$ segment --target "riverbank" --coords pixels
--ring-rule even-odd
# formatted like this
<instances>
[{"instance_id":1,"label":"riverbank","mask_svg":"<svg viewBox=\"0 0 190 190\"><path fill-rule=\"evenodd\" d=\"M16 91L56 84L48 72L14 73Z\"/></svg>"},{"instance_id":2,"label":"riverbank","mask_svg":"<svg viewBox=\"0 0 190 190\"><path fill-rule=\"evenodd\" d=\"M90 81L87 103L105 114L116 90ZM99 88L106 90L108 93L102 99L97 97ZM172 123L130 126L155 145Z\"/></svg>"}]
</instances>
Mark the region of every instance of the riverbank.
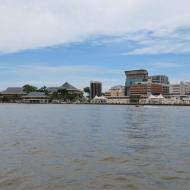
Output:
<instances>
[{"instance_id":1,"label":"riverbank","mask_svg":"<svg viewBox=\"0 0 190 190\"><path fill-rule=\"evenodd\" d=\"M180 106L178 107L182 106L186 106L186 107L190 106L190 104L135 104L129 103L131 104L118 103L0 103L1 104L27 104L31 105L33 104L33 105L37 104L44 105L72 105L70 104L75 105L106 105L104 106L109 105L107 106L111 105L115 105L115 106L119 105L134 106L138 107L149 106Z\"/></svg>"}]
</instances>

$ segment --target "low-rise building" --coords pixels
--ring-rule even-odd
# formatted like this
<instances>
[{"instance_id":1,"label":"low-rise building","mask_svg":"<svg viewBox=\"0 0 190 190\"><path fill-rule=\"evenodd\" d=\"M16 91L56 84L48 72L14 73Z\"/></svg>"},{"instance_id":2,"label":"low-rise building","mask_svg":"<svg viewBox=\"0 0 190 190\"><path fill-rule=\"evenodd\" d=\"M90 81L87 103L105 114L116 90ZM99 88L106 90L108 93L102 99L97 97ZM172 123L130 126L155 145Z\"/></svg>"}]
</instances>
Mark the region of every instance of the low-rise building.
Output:
<instances>
[{"instance_id":1,"label":"low-rise building","mask_svg":"<svg viewBox=\"0 0 190 190\"><path fill-rule=\"evenodd\" d=\"M165 99L161 94L157 96L155 96L151 94L148 98L147 100L147 104L164 104L165 103Z\"/></svg>"},{"instance_id":2,"label":"low-rise building","mask_svg":"<svg viewBox=\"0 0 190 190\"><path fill-rule=\"evenodd\" d=\"M100 97L96 96L91 100L91 103L99 104L102 103L107 103L107 98L104 96L98 96Z\"/></svg>"},{"instance_id":3,"label":"low-rise building","mask_svg":"<svg viewBox=\"0 0 190 190\"><path fill-rule=\"evenodd\" d=\"M106 92L102 94L107 98L111 97L111 92L109 91Z\"/></svg>"},{"instance_id":4,"label":"low-rise building","mask_svg":"<svg viewBox=\"0 0 190 190\"><path fill-rule=\"evenodd\" d=\"M45 94L46 93L40 92L32 92L26 95L22 96L22 102L25 103L34 103L32 104L38 103L43 104L48 103L52 102L51 101L50 97Z\"/></svg>"},{"instance_id":5,"label":"low-rise building","mask_svg":"<svg viewBox=\"0 0 190 190\"><path fill-rule=\"evenodd\" d=\"M130 102L130 100L128 96L119 96L117 97L108 97L107 99L107 103L112 104L129 104Z\"/></svg>"},{"instance_id":6,"label":"low-rise building","mask_svg":"<svg viewBox=\"0 0 190 190\"><path fill-rule=\"evenodd\" d=\"M111 97L121 97L125 96L125 87L121 85L118 85L113 87L108 91L110 91Z\"/></svg>"},{"instance_id":7,"label":"low-rise building","mask_svg":"<svg viewBox=\"0 0 190 190\"><path fill-rule=\"evenodd\" d=\"M74 94L81 94L82 92L82 91L73 86L67 82L65 82L62 86L58 87L48 87L47 90L49 94L52 94L59 91L60 90L66 90L69 92L67 93Z\"/></svg>"},{"instance_id":8,"label":"low-rise building","mask_svg":"<svg viewBox=\"0 0 190 190\"><path fill-rule=\"evenodd\" d=\"M190 97L185 97L187 98L183 98L182 102L183 100L183 104L185 104L190 105Z\"/></svg>"},{"instance_id":9,"label":"low-rise building","mask_svg":"<svg viewBox=\"0 0 190 190\"><path fill-rule=\"evenodd\" d=\"M24 91L23 87L8 87L4 92L3 90L0 94L1 94L1 97L2 101L9 102L20 102L22 97L22 96L28 94Z\"/></svg>"},{"instance_id":10,"label":"low-rise building","mask_svg":"<svg viewBox=\"0 0 190 190\"><path fill-rule=\"evenodd\" d=\"M173 95L190 95L190 82L184 82L182 81L178 84L171 84L170 87L170 94Z\"/></svg>"}]
</instances>

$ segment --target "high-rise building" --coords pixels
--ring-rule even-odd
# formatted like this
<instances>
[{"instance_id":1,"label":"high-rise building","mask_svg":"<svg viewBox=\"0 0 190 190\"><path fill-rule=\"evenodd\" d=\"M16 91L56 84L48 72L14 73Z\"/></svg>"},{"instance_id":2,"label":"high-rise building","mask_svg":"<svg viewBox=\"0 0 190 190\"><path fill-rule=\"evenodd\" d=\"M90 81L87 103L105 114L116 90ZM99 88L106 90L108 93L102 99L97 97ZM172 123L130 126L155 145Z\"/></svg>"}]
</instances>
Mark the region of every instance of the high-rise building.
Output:
<instances>
[{"instance_id":1,"label":"high-rise building","mask_svg":"<svg viewBox=\"0 0 190 190\"><path fill-rule=\"evenodd\" d=\"M143 69L139 69L141 70L137 70L125 71L126 78L125 87L126 88L125 95L130 95L129 90L129 88L133 85L144 82L148 80L148 71Z\"/></svg>"},{"instance_id":2,"label":"high-rise building","mask_svg":"<svg viewBox=\"0 0 190 190\"><path fill-rule=\"evenodd\" d=\"M92 99L96 96L101 96L102 94L102 83L98 81L91 81L90 86L90 99Z\"/></svg>"},{"instance_id":3,"label":"high-rise building","mask_svg":"<svg viewBox=\"0 0 190 190\"><path fill-rule=\"evenodd\" d=\"M150 94L157 95L161 94L164 95L168 95L169 93L169 79L168 77L164 75L148 76L148 71L146 70L140 69L142 70L137 70L127 71L125 72L126 76L126 80L125 87L126 91L125 95L129 96L132 95L144 95L149 96Z\"/></svg>"}]
</instances>

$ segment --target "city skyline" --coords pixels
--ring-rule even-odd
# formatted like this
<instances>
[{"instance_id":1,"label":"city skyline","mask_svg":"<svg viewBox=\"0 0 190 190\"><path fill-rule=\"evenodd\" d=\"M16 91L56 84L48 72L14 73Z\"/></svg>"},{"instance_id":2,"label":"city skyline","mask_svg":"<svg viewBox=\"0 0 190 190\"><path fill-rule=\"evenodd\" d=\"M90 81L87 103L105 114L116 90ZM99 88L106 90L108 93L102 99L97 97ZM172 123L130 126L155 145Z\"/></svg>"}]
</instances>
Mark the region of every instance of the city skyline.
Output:
<instances>
[{"instance_id":1,"label":"city skyline","mask_svg":"<svg viewBox=\"0 0 190 190\"><path fill-rule=\"evenodd\" d=\"M169 0L166 2L162 0L157 0L153 2L149 0L138 1L120 0L116 2L113 0L106 0L102 1L98 0L90 2L86 0L72 1L40 1L30 0L27 4L22 0L17 0L13 2L8 0L1 3L0 12L0 90L4 90L7 86L21 86L28 83L39 87L43 85L50 86L56 86L61 84L66 81L70 82L80 88L88 86L91 80L95 80L102 81L104 91L115 85L125 85L125 70L142 69L147 69L150 75L156 75L163 74L168 76L172 84L181 81L190 81L190 47L189 43L190 31L190 14L188 8L190 4L187 0L180 1L176 1Z\"/></svg>"}]
</instances>

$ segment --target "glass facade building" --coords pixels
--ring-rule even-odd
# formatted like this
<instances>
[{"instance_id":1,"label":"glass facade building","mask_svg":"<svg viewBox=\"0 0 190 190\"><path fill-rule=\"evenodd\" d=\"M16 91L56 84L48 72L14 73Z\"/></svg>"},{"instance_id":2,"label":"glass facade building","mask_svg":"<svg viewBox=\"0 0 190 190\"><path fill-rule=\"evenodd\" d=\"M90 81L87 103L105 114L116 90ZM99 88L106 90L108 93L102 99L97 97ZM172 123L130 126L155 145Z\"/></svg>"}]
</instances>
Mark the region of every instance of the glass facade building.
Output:
<instances>
[{"instance_id":1,"label":"glass facade building","mask_svg":"<svg viewBox=\"0 0 190 190\"><path fill-rule=\"evenodd\" d=\"M141 70L137 70L125 71L126 78L125 87L125 95L129 95L129 88L133 85L144 82L148 81L148 71L143 69L139 69Z\"/></svg>"}]
</instances>

